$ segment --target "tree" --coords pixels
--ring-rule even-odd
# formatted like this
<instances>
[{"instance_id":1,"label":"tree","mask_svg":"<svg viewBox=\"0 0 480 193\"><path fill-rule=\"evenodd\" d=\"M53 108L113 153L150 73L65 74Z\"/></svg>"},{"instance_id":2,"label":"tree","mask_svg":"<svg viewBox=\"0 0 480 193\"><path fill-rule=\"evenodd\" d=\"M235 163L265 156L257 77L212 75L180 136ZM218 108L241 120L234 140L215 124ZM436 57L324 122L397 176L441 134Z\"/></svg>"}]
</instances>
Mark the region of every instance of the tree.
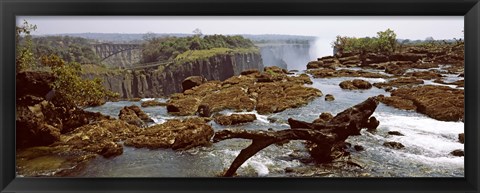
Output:
<instances>
[{"instance_id":1,"label":"tree","mask_svg":"<svg viewBox=\"0 0 480 193\"><path fill-rule=\"evenodd\" d=\"M193 29L194 36L202 36L203 35L202 31L198 28L197 27L194 31Z\"/></svg>"},{"instance_id":2,"label":"tree","mask_svg":"<svg viewBox=\"0 0 480 193\"><path fill-rule=\"evenodd\" d=\"M396 35L394 31L390 29L385 30L387 31L383 31L377 32L377 41L379 52L390 53L395 52L397 44L396 37Z\"/></svg>"},{"instance_id":3,"label":"tree","mask_svg":"<svg viewBox=\"0 0 480 193\"><path fill-rule=\"evenodd\" d=\"M77 63L67 63L58 56L56 55L52 55L48 56L42 56L41 63L46 66L50 67L54 75L55 79L51 86L55 90L56 96L56 100L66 106L84 106L97 105L102 104L106 100L117 98L120 94L108 90L102 85L102 81L98 78L93 80L82 79L81 74L81 66Z\"/></svg>"},{"instance_id":4,"label":"tree","mask_svg":"<svg viewBox=\"0 0 480 193\"><path fill-rule=\"evenodd\" d=\"M18 72L29 68L33 66L34 64L34 56L32 50L32 41L31 34L30 36L31 31L35 31L38 27L35 25L29 24L25 19L22 26L16 26L16 71Z\"/></svg>"}]
</instances>

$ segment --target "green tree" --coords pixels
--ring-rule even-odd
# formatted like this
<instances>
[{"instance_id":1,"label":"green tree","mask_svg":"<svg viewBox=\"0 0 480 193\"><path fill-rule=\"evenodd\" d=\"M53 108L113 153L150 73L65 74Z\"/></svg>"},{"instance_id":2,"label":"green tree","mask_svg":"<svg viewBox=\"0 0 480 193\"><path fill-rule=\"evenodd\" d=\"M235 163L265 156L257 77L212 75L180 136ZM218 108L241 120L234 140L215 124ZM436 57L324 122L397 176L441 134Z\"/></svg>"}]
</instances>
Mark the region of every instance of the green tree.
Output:
<instances>
[{"instance_id":1,"label":"green tree","mask_svg":"<svg viewBox=\"0 0 480 193\"><path fill-rule=\"evenodd\" d=\"M377 41L378 51L386 53L392 53L396 51L397 42L396 39L396 35L394 31L390 29L385 30L387 31L383 31L377 32Z\"/></svg>"},{"instance_id":2,"label":"green tree","mask_svg":"<svg viewBox=\"0 0 480 193\"><path fill-rule=\"evenodd\" d=\"M83 79L81 76L81 66L77 63L67 63L58 56L55 55L41 57L41 63L46 66L50 67L55 77L55 81L51 84L56 93L56 99L65 106L93 106L103 104L107 100L118 98L119 94L108 90L102 85L102 81L98 78L93 80Z\"/></svg>"},{"instance_id":3,"label":"green tree","mask_svg":"<svg viewBox=\"0 0 480 193\"><path fill-rule=\"evenodd\" d=\"M34 66L35 62L34 57L32 50L33 45L32 44L32 39L31 34L30 36L31 31L35 31L38 27L35 25L29 24L25 19L22 26L16 26L16 71L19 72L23 70L25 70Z\"/></svg>"}]
</instances>

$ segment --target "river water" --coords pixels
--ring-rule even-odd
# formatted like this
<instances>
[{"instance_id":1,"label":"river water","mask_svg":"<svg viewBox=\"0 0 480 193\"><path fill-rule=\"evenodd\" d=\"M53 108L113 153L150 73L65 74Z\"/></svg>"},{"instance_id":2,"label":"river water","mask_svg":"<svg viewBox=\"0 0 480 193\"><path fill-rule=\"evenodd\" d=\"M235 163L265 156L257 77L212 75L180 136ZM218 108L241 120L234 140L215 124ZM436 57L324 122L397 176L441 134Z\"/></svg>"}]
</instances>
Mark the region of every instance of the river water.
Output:
<instances>
[{"instance_id":1,"label":"river water","mask_svg":"<svg viewBox=\"0 0 480 193\"><path fill-rule=\"evenodd\" d=\"M464 157L457 157L450 155L451 150L464 149L464 145L458 142L458 134L464 132L464 123L439 121L415 112L396 109L380 103L373 115L381 122L375 133L362 130L362 135L349 137L346 141L354 145L360 145L364 147L364 151L356 151L352 147L350 157L363 168L347 164L330 164L320 165L313 163L305 149L302 141L292 141L282 146L272 145L264 149L248 160L238 169L237 174L242 177L275 177L298 176L335 177L355 177L360 176L383 177L464 177ZM199 147L184 151L175 151L167 149L152 149L125 147L122 155L109 159L99 157L92 161L78 176L91 177L213 177L217 176L227 169L241 150L250 144L250 140L238 139L231 139L216 143L209 147ZM343 90L338 86L341 81L355 79L350 77L313 79L313 84L308 86L320 89L324 95L331 94L335 96L335 101L325 101L323 97L319 97L303 107L292 109L269 115L260 115L254 111L245 113L254 113L258 116L256 121L238 126L228 126L228 128L237 128L257 130L271 128L275 130L289 129L286 119L291 118L310 122L317 118L322 112L329 112L334 115L373 96L381 94L389 96L388 92L374 87L367 90ZM135 105L140 106L141 102L121 101L119 102L108 102L102 106L85 109L116 117L123 106ZM147 107L142 109L155 120L156 124L162 123L169 119L186 117L177 117L168 114L165 107ZM394 141L402 143L406 148L397 150L384 147L383 142ZM210 123L215 131L227 128L212 121ZM371 83L387 81L379 78L361 78ZM445 78L448 83L462 78L452 75ZM398 131L405 136L388 135L387 131ZM424 84L438 84L427 80ZM164 101L168 99L141 99ZM294 168L290 171L286 172L286 168ZM225 115L233 112L224 111ZM274 123L269 122L276 119Z\"/></svg>"}]
</instances>

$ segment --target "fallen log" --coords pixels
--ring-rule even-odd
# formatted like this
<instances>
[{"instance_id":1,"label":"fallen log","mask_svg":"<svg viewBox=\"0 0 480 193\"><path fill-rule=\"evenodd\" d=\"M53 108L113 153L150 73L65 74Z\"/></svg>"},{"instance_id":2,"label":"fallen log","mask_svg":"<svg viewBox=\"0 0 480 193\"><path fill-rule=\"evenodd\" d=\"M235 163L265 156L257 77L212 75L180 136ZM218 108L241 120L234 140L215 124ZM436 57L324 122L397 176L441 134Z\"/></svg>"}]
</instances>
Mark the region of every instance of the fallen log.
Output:
<instances>
[{"instance_id":1,"label":"fallen log","mask_svg":"<svg viewBox=\"0 0 480 193\"><path fill-rule=\"evenodd\" d=\"M235 138L251 139L252 143L246 148L242 150L232 163L230 167L224 174L225 178L233 176L239 167L247 160L261 150L272 144L293 140L305 140L310 142L310 152L317 161L324 162L331 162L339 151L338 147L351 135L359 135L361 129L366 128L371 129L375 129L379 123L374 117L370 117L376 109L378 102L375 97L371 97L363 102L345 110L337 115L327 123L311 123L295 120L290 118L288 121L291 129L276 131L262 131L254 130L228 129L216 132L213 139L214 142Z\"/></svg>"}]
</instances>

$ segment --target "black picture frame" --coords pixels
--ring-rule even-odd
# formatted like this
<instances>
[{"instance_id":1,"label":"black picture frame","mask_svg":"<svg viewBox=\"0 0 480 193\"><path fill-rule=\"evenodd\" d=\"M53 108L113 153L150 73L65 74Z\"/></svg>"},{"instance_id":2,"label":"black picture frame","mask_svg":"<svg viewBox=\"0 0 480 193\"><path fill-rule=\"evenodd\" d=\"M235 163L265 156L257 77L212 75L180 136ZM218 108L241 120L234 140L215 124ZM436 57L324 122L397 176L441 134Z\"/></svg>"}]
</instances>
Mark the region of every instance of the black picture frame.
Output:
<instances>
[{"instance_id":1,"label":"black picture frame","mask_svg":"<svg viewBox=\"0 0 480 193\"><path fill-rule=\"evenodd\" d=\"M0 88L1 97L0 136L1 140L0 159L0 192L145 192L167 192L171 193L190 192L208 193L223 192L335 192L478 192L479 134L479 86L480 6L479 0L308 0L182 0L107 0L103 1L87 0L0 0L1 21ZM463 15L465 19L465 131L465 178L459 178L15 178L15 29L15 15L255 15L259 16L286 15L407 15L428 16Z\"/></svg>"}]
</instances>

